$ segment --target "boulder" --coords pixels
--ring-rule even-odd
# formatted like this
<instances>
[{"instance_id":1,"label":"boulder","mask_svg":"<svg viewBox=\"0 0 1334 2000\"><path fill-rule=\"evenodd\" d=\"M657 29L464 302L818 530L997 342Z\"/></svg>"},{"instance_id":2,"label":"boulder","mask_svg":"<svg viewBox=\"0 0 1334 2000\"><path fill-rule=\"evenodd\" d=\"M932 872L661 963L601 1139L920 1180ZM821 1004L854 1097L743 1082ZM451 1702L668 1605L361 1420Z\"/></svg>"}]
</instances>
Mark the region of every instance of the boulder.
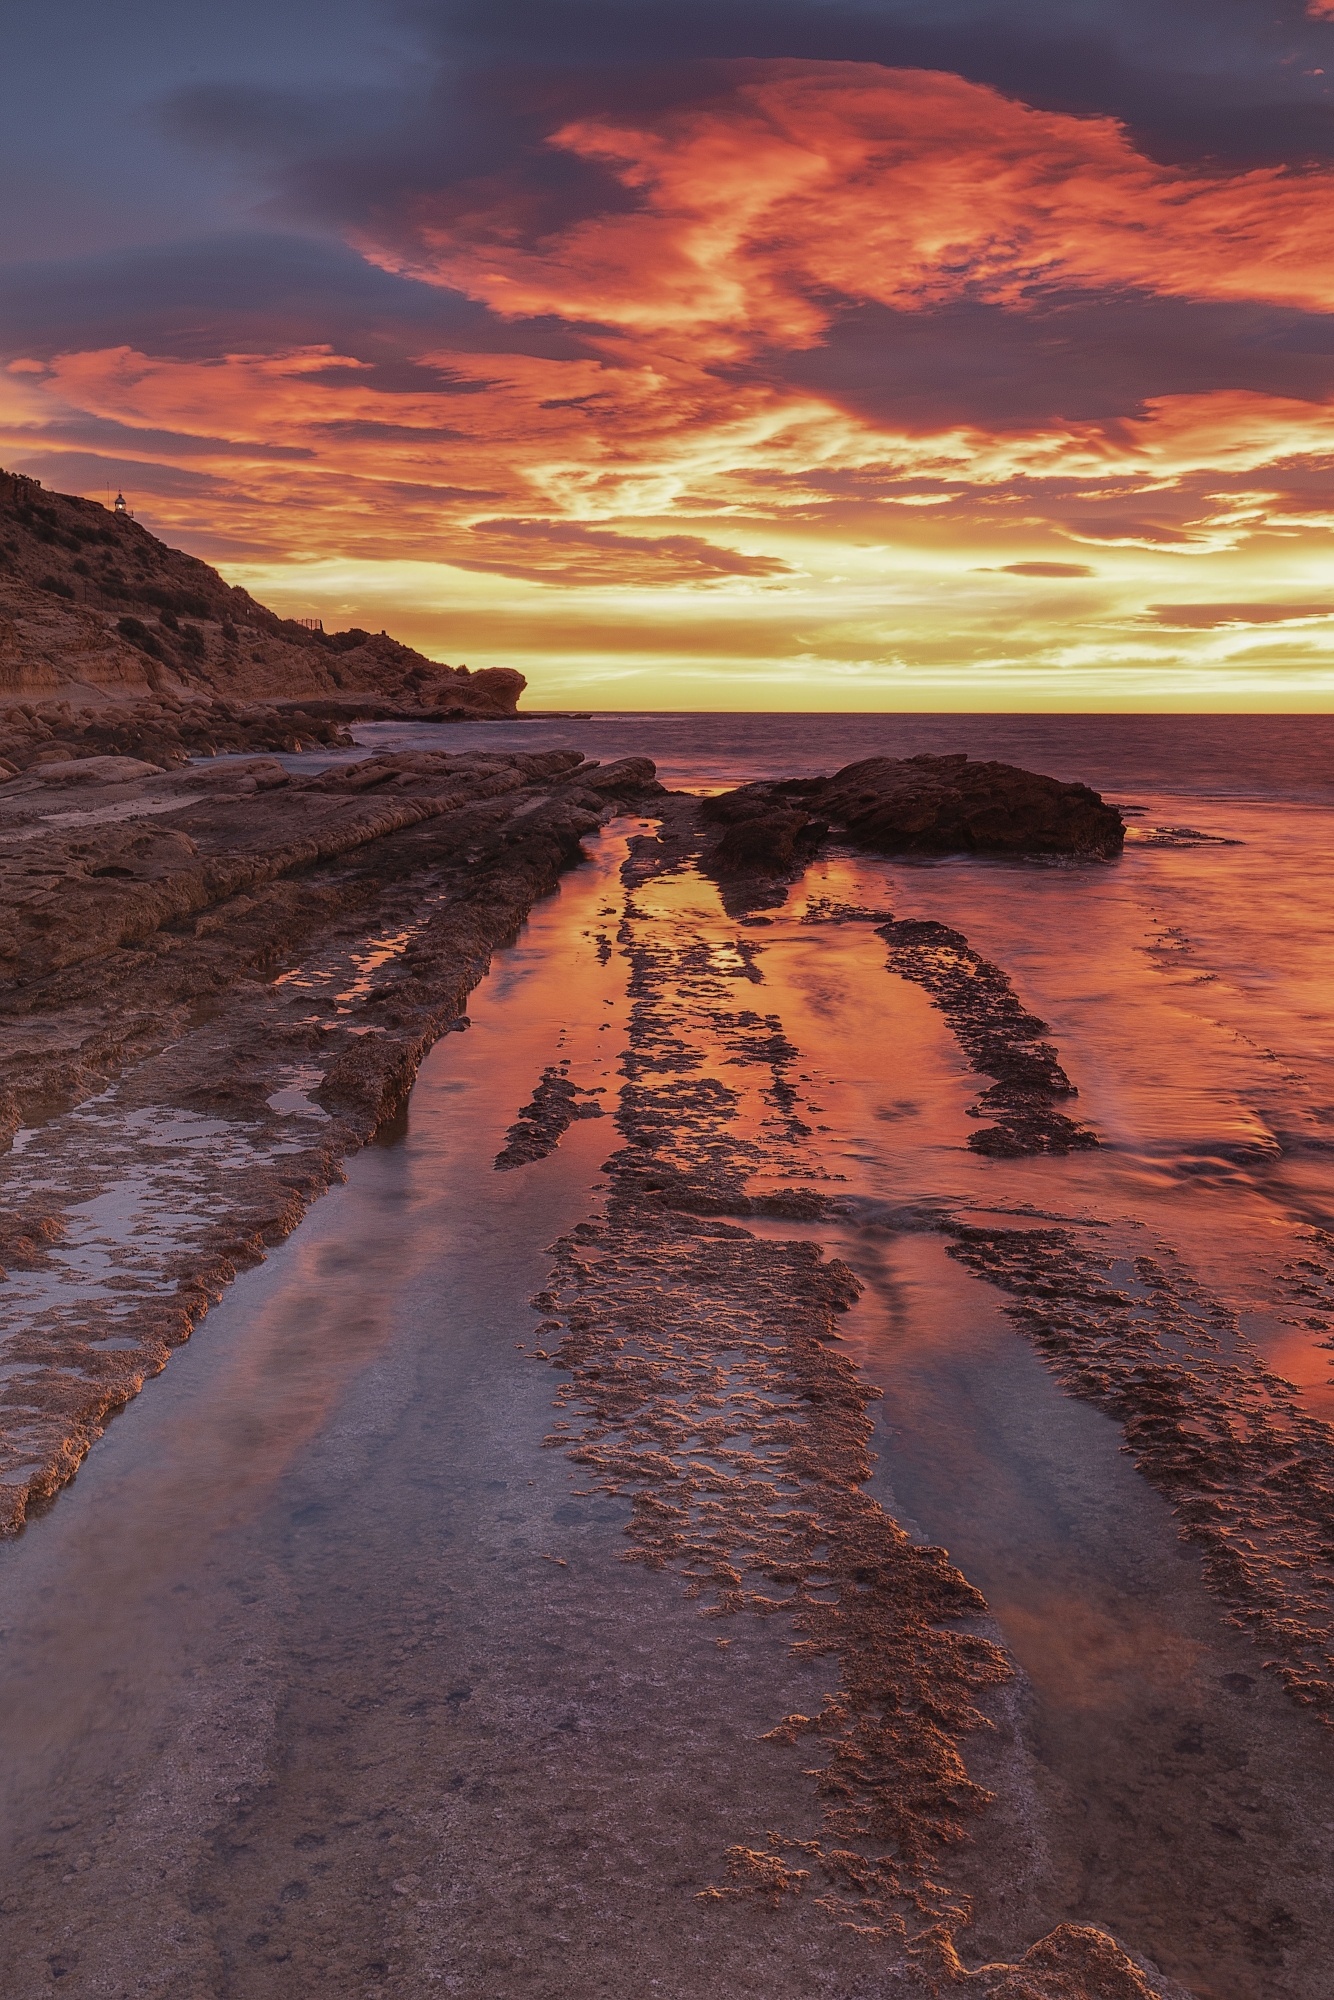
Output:
<instances>
[{"instance_id":1,"label":"boulder","mask_svg":"<svg viewBox=\"0 0 1334 2000\"><path fill-rule=\"evenodd\" d=\"M164 774L162 766L125 756L105 755L54 761L43 761L30 766L30 774L39 777L44 784L69 783L116 784Z\"/></svg>"},{"instance_id":2,"label":"boulder","mask_svg":"<svg viewBox=\"0 0 1334 2000\"><path fill-rule=\"evenodd\" d=\"M945 756L919 755L909 759L873 758L848 766L833 775L748 785L701 802L701 817L728 828L707 864L717 869L782 869L800 861L799 848L817 843L831 824L852 844L883 853L997 853L1105 858L1121 852L1125 831L1120 812L1084 784L1066 782L995 761L975 762L961 753Z\"/></svg>"},{"instance_id":3,"label":"boulder","mask_svg":"<svg viewBox=\"0 0 1334 2000\"><path fill-rule=\"evenodd\" d=\"M710 867L719 872L754 870L771 872L791 870L796 859L798 839L810 824L810 817L805 811L780 809L738 819L729 826L710 856Z\"/></svg>"},{"instance_id":4,"label":"boulder","mask_svg":"<svg viewBox=\"0 0 1334 2000\"><path fill-rule=\"evenodd\" d=\"M1105 857L1122 851L1125 828L1119 811L1084 784L1065 782L996 761L973 762L964 754L945 756L920 755L906 760L874 758L844 768L819 786L813 797L823 814L844 828L855 844L882 852L964 852Z\"/></svg>"}]
</instances>

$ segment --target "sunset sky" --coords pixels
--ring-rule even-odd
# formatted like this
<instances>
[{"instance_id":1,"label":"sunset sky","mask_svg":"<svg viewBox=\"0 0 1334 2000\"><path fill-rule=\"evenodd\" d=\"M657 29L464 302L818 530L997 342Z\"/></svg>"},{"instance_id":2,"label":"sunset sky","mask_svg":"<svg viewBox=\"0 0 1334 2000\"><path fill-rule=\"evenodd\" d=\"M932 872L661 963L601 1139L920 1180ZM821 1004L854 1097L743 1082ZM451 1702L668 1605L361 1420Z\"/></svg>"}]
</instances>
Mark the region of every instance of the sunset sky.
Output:
<instances>
[{"instance_id":1,"label":"sunset sky","mask_svg":"<svg viewBox=\"0 0 1334 2000\"><path fill-rule=\"evenodd\" d=\"M286 613L389 629L439 659L521 667L534 705L729 709L1334 708L1334 0L421 0L236 0L211 9L155 1L9 0L0 96L0 464L100 499L122 487L143 522Z\"/></svg>"}]
</instances>

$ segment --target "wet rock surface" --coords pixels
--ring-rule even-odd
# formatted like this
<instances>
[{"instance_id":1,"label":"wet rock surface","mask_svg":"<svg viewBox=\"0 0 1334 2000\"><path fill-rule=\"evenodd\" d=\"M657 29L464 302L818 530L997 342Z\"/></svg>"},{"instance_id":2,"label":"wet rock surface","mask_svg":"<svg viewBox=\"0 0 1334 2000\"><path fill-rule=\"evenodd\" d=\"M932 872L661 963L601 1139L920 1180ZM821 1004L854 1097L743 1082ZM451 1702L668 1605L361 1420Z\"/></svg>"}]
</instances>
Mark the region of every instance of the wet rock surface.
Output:
<instances>
[{"instance_id":1,"label":"wet rock surface","mask_svg":"<svg viewBox=\"0 0 1334 2000\"><path fill-rule=\"evenodd\" d=\"M805 811L780 809L738 818L730 823L710 855L710 867L719 874L735 874L747 871L777 873L794 868L803 850L809 856L827 831L825 823L814 821Z\"/></svg>"},{"instance_id":2,"label":"wet rock surface","mask_svg":"<svg viewBox=\"0 0 1334 2000\"><path fill-rule=\"evenodd\" d=\"M969 1136L969 1149L996 1157L1018 1157L1085 1149L1098 1145L1097 1134L1056 1107L1078 1095L1047 1036L1049 1025L1022 1007L1004 970L975 951L961 933L931 920L895 920L891 913L841 906L819 898L808 901L802 923L872 923L889 947L889 967L900 976L924 987L944 1014L975 1070L997 1079L981 1096L972 1116L997 1120Z\"/></svg>"},{"instance_id":3,"label":"wet rock surface","mask_svg":"<svg viewBox=\"0 0 1334 2000\"><path fill-rule=\"evenodd\" d=\"M1242 1330L1236 1310L1202 1291L1167 1248L1136 1256L1098 1231L1063 1228L1004 1229L959 1222L951 1226L953 1256L1006 1294L1008 1317L1037 1347L1071 1393L1098 1403L1122 1423L1128 1449L1143 1474L1170 1499L1183 1536L1202 1550L1209 1582L1236 1624L1258 1641L1257 1665L1280 1681L1293 1701L1327 1727L1334 1726L1334 1439L1327 1424L1307 1414L1293 1385L1267 1367Z\"/></svg>"},{"instance_id":4,"label":"wet rock surface","mask_svg":"<svg viewBox=\"0 0 1334 2000\"><path fill-rule=\"evenodd\" d=\"M978 1695L1010 1673L996 1646L965 1629L986 1607L941 1550L919 1548L860 1490L869 1473L867 1403L880 1394L837 1349L837 1320L861 1294L852 1272L808 1242L765 1243L720 1217L745 1202L746 1184L759 1166L813 1168L787 1156L796 1130L776 1162L755 1133L738 1131L741 1094L722 1079L728 1066L759 1067L782 1119L781 1071L789 1054L776 1023L732 1003L732 971L711 972L698 949L668 950L630 901L622 928L636 1001L618 1122L627 1145L607 1163L612 1183L604 1220L565 1238L551 1286L533 1300L548 1334L561 1333L554 1359L571 1381L559 1404L581 1427L562 1422L547 1440L587 1469L595 1491L630 1498L634 1559L682 1574L710 1617L790 1615L800 1655L839 1657L843 1686L817 1713L773 1717L772 1736L819 1757L831 1842L735 1846L726 1882L702 1893L712 1897L798 1894L816 1872L837 1916L877 1925L885 1937L906 1937L904 1913L959 1916L932 1881L941 1856L987 1802L960 1759L959 1741L981 1723ZM920 1693L932 1688L930 1720L920 1714Z\"/></svg>"},{"instance_id":5,"label":"wet rock surface","mask_svg":"<svg viewBox=\"0 0 1334 2000\"><path fill-rule=\"evenodd\" d=\"M559 1066L549 1066L543 1073L531 1099L507 1134L507 1143L495 1160L497 1171L509 1170L549 1155L572 1124L579 1120L604 1116L603 1108L594 1095L571 1082Z\"/></svg>"},{"instance_id":6,"label":"wet rock surface","mask_svg":"<svg viewBox=\"0 0 1334 2000\"><path fill-rule=\"evenodd\" d=\"M96 804L72 807L67 793L36 788L0 801L0 1135L21 1140L0 1161L0 1314L11 1329L0 1353L0 1523L9 1530L68 1477L106 1421L160 1367L234 1276L287 1234L353 1151L403 1104L425 1050L462 1015L466 996L533 905L581 855L580 837L655 788L646 759L599 767L571 751L536 754L402 754L301 778L268 760L99 788Z\"/></svg>"},{"instance_id":7,"label":"wet rock surface","mask_svg":"<svg viewBox=\"0 0 1334 2000\"><path fill-rule=\"evenodd\" d=\"M733 1815L711 1876L599 1874L627 1844L625 1792L599 1793L577 1719L552 1713L519 1755L514 1708L476 1673L442 1682L421 1637L455 1632L457 1567L432 1550L368 1677L356 1638L339 1666L356 1698L330 1692L332 1646L304 1656L271 1764L208 1786L207 1841L182 1842L158 1868L167 1819L147 1824L141 1860L171 1885L159 1990L247 1995L418 1991L439 1981L495 2000L564 1994L630 1909L663 1927L633 1964L661 1974L688 1929L692 1994L923 1996L961 1990L1001 2000L1180 2000L1180 1988L1090 1921L1069 1889L1082 1802L1060 1805L1026 1745L1013 1669L982 1596L946 1552L915 1540L865 1491L876 1389L839 1337L858 1309L858 1277L800 1231L851 1210L819 1140L795 1031L772 996L763 926L741 878L736 923L723 937L655 916L642 892L715 838L693 801L657 798L643 759L606 770L556 752L553 758L392 756L294 781L273 761L142 779L138 789L14 794L0 828L11 954L0 1019L27 1041L4 1073L21 1139L7 1166L0 1258L25 1334L0 1355L12 1518L67 1475L98 1430L245 1264L259 1259L402 1100L429 1041L454 1026L489 957L610 810L661 813L659 835L635 841L617 932L596 931L598 956L624 955L633 1007L607 1198L557 1242L533 1360L563 1375L550 1446L578 1468L578 1501L618 1510L636 1582L686 1589L720 1659L746 1659L746 1631L789 1631L809 1689L755 1717L756 1756L791 1759L790 1817L739 1815L724 1773L699 1771L714 1825ZM1164 1260L1113 1272L1105 1227L994 1227L934 1216L960 1263L1004 1293L1019 1326L1068 1388L1119 1418L1141 1470L1174 1501L1218 1591L1308 1719L1326 1706L1327 1437L1258 1365L1216 1303ZM1125 1841L1164 1844L1179 1926L1226 1925L1222 1954L1272 1992L1295 1992L1287 1966L1322 1920L1294 1863L1291 1895L1272 1886L1288 1795L1270 1789L1268 1744L1246 1768L1249 1674L1222 1684L1241 1724L1183 1730ZM974 1069L997 1079L980 1104L1000 1136L958 1134L990 1158L1082 1149L1059 1056L1002 971L948 927L812 899L805 919L878 928L893 973L930 993ZM21 1967L100 1993L99 1910L131 1839L111 1800L49 1833L6 1913ZM518 1918L518 1850L495 1833L495 1869L462 1881L460 1854L510 1811L525 1855L556 1795L569 1854L549 1858L521 1974L502 1948ZM548 1157L593 1098L548 1064L495 1165L514 1170ZM575 1578L579 1508L554 1513L530 1566L570 1583L569 1629L608 1613L601 1554ZM642 1782L634 1714L590 1676L580 1707L621 1728L616 1785ZM274 1699L254 1661L250 1580L241 1577L236 1641L253 1676L235 1696L237 1717ZM404 1768L420 1716L442 1714L454 1732L445 1761ZM1182 1818L1194 1769L1216 1762L1217 1821ZM1325 1304L1328 1246L1315 1245L1293 1294ZM132 817L53 826L43 815L124 805ZM317 1597L346 1588L335 1560L316 1590ZM656 1656L639 1703L659 1700Z\"/></svg>"},{"instance_id":8,"label":"wet rock surface","mask_svg":"<svg viewBox=\"0 0 1334 2000\"><path fill-rule=\"evenodd\" d=\"M852 1270L811 1242L760 1237L724 1218L759 1214L811 1220L838 1211L838 1194L791 1078L799 1054L773 1010L745 1004L763 978L761 946L738 934L725 948L640 906L638 890L675 868L669 842L638 840L626 871L629 890L618 935L634 1001L617 1122L624 1143L605 1164L610 1187L600 1212L560 1240L549 1284L533 1298L542 1345L533 1356L566 1375L548 1442L583 1471L581 1494L629 1504L627 1561L681 1580L727 1650L737 1619L780 1620L798 1661L828 1663L822 1702L772 1719L761 1740L802 1754L821 1809L818 1825L739 1827L713 1881L695 1892L702 1906L817 1911L823 1921L880 1953L897 1992L969 1991L1012 2000L1138 2000L1183 1991L1092 1925L1060 1924L1020 1958L967 1967L973 1923L988 1937L1010 1935L1041 1907L1043 1862L1011 1815L1030 1781L1012 1764L978 1755L999 1723L1013 1670L990 1625L984 1600L941 1549L914 1542L866 1491L870 1408L881 1392L840 1348L840 1322L863 1290ZM989 1889L975 1898L959 1857L977 1841L986 1843Z\"/></svg>"}]
</instances>

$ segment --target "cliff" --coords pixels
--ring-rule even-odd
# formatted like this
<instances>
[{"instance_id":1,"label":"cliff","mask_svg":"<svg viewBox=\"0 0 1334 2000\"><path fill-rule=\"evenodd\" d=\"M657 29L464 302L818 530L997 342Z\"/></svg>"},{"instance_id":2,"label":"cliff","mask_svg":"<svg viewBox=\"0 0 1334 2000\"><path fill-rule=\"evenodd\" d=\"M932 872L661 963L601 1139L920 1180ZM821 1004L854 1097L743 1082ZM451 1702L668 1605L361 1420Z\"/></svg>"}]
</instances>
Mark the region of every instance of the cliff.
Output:
<instances>
[{"instance_id":1,"label":"cliff","mask_svg":"<svg viewBox=\"0 0 1334 2000\"><path fill-rule=\"evenodd\" d=\"M133 696L252 702L297 701L326 720L407 713L445 719L513 715L526 681L508 669L467 670L434 662L383 633L314 631L274 613L199 559L166 546L139 523L90 500L48 491L34 480L0 471L0 703L69 701L98 707Z\"/></svg>"}]
</instances>

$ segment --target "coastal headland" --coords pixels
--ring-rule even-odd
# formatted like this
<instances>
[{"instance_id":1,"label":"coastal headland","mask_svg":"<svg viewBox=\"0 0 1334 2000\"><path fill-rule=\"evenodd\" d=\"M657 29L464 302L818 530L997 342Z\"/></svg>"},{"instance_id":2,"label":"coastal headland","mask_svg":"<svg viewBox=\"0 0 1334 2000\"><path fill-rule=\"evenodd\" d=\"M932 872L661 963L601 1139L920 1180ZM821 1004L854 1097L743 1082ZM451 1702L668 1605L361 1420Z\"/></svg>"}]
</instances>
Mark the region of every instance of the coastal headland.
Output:
<instances>
[{"instance_id":1,"label":"coastal headland","mask_svg":"<svg viewBox=\"0 0 1334 2000\"><path fill-rule=\"evenodd\" d=\"M0 472L0 776L93 754L130 756L169 766L199 755L347 744L350 720L489 720L514 714L525 677L506 668L471 671L434 662L388 635L356 629L326 633L319 622L283 619L196 557L168 547L133 518L86 499L50 491L31 478Z\"/></svg>"}]
</instances>

